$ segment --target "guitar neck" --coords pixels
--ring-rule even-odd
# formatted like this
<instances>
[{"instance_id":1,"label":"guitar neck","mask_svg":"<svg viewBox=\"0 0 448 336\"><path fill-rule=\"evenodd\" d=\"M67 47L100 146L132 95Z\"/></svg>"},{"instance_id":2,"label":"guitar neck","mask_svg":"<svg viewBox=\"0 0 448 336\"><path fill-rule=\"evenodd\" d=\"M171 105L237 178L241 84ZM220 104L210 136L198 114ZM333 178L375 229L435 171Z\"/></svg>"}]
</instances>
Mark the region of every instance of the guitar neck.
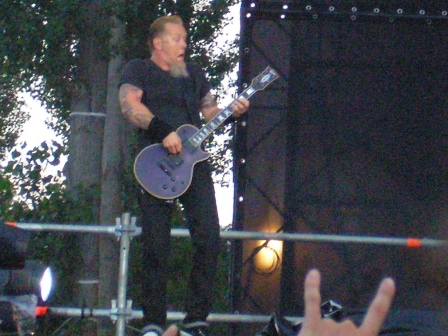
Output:
<instances>
[{"instance_id":1,"label":"guitar neck","mask_svg":"<svg viewBox=\"0 0 448 336\"><path fill-rule=\"evenodd\" d=\"M249 99L256 91L251 85L239 95L237 99L233 100L227 107L222 110L211 120L204 126L194 135L188 140L192 146L197 147L221 125L222 125L224 121L228 119L233 113L232 104L237 100L241 98Z\"/></svg>"}]
</instances>

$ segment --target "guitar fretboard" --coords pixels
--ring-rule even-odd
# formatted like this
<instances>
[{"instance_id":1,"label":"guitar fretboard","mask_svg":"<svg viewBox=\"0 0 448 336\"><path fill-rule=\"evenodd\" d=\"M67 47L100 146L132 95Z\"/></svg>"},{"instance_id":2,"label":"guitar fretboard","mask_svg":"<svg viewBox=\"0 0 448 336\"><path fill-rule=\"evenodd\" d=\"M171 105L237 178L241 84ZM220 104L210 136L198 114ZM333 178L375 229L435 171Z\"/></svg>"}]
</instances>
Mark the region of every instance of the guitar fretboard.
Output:
<instances>
[{"instance_id":1,"label":"guitar fretboard","mask_svg":"<svg viewBox=\"0 0 448 336\"><path fill-rule=\"evenodd\" d=\"M188 140L189 146L196 147L200 146L203 141L209 136L227 119L233 114L232 105L235 101L241 98L249 99L256 91L251 85L239 95L237 99L236 99L230 104L222 110L211 120L194 135Z\"/></svg>"}]
</instances>

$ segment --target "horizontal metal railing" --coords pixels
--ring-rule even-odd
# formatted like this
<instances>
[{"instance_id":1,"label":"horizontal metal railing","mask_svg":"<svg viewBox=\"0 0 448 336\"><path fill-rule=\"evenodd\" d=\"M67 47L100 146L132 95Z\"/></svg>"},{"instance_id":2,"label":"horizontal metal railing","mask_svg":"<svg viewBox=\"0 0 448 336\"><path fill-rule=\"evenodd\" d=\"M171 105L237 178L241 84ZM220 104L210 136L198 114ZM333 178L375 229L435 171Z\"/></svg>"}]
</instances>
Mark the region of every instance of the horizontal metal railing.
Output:
<instances>
[{"instance_id":1,"label":"horizontal metal railing","mask_svg":"<svg viewBox=\"0 0 448 336\"><path fill-rule=\"evenodd\" d=\"M135 225L135 217L130 218L130 214L124 213L121 218L117 218L115 226L97 225L55 224L47 223L30 223L6 222L5 224L32 231L48 231L106 234L113 234L120 238L121 249L120 254L120 266L118 290L118 300L112 300L111 309L91 308L76 308L50 307L49 311L55 314L74 317L107 317L116 322L116 336L125 336L125 323L132 319L139 319L143 317L142 310L132 310L132 301L126 299L127 276L129 257L129 245L132 237L140 235L142 230ZM448 240L441 240L425 238L408 238L338 235L334 235L303 233L272 233L226 230L220 232L221 238L227 240L271 240L329 243L348 243L405 246L412 248L435 248L448 245ZM211 322L242 323L268 323L272 316L266 315L238 314L223 314L211 313L207 320ZM171 229L171 236L181 238L190 236L188 229ZM181 312L167 312L167 321L181 321L185 314ZM302 321L302 317L285 317L293 322L298 323Z\"/></svg>"},{"instance_id":2,"label":"horizontal metal railing","mask_svg":"<svg viewBox=\"0 0 448 336\"><path fill-rule=\"evenodd\" d=\"M211 313L206 320L210 323L260 323L267 324L271 318L271 315L241 314L219 313ZM49 307L49 311L57 315L61 315L71 317L111 317L111 313L111 309L74 308L53 307ZM185 312L169 311L167 313L167 320L170 322L177 322L182 321L185 316ZM143 318L143 312L140 310L134 310L130 309L124 314L127 319L139 319ZM303 318L301 317L295 317L287 316L286 319L296 324L302 322ZM113 309L112 311L112 315L114 315Z\"/></svg>"},{"instance_id":3,"label":"horizontal metal railing","mask_svg":"<svg viewBox=\"0 0 448 336\"><path fill-rule=\"evenodd\" d=\"M406 246L412 248L424 247L431 248L441 247L448 244L448 240L442 240L426 238L412 238L363 236L322 234L302 233L270 233L247 231L224 230L220 232L221 239L230 240L270 240L293 241L331 243L346 243L369 244L385 245ZM23 223L7 222L8 225L16 226L23 229L38 231L76 232L83 233L113 234L120 236L123 231L119 224L114 226L94 225L75 225L67 224ZM171 229L171 237L189 237L191 233L186 229ZM134 226L128 229L131 236L141 235L141 227Z\"/></svg>"}]
</instances>

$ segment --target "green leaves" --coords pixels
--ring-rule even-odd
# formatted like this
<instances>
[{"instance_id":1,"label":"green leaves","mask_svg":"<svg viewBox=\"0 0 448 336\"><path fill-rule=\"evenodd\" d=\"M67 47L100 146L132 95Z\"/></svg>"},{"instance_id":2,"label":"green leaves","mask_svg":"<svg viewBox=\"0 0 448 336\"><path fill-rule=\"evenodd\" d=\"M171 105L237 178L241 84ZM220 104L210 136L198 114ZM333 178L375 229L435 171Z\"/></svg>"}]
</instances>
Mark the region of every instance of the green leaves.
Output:
<instances>
[{"instance_id":1,"label":"green leaves","mask_svg":"<svg viewBox=\"0 0 448 336\"><path fill-rule=\"evenodd\" d=\"M36 209L44 199L48 199L52 197L55 192L59 192L63 187L62 173L56 170L51 174L47 174L45 171L49 164L54 164L60 161L60 157L65 153L65 147L54 140L50 145L45 142L23 154L17 149L11 153L11 159L4 168L2 178L9 180L14 187L13 190L15 197L14 202L16 206L23 206L24 209Z\"/></svg>"},{"instance_id":2,"label":"green leaves","mask_svg":"<svg viewBox=\"0 0 448 336\"><path fill-rule=\"evenodd\" d=\"M98 199L99 186L88 190L80 186L79 192L67 196L63 174L60 169L62 159L67 151L66 144L69 132L68 125L69 113L81 90L86 98L78 111L89 111L105 92L99 92L94 98L92 86L108 81L92 69L98 69L98 62L107 63L110 58L118 53L128 60L139 57L145 58L149 56L147 44L147 31L152 21L164 14L179 14L190 29L190 58L205 68L213 85L219 86L224 76L235 67L238 57L235 41L219 42L219 30L227 24L223 20L234 0L215 0L211 1L193 0L164 1L156 0L104 0L94 1L72 0L9 0L0 2L0 119L0 157L4 157L14 145L28 116L21 111L22 104L18 92L27 91L36 99L56 118L49 123L62 138L61 142L45 142L27 151L24 143L21 149L14 149L0 176L0 217L4 220L67 223L92 221L92 199ZM60 253L76 245L71 236L52 234L38 234L33 241L33 250L37 257L58 263L63 263ZM126 36L115 50L110 50L111 17L117 17L126 25ZM135 197L131 186L136 180L130 175L122 177L126 180L125 190L121 191L128 211L137 213ZM213 163L218 173L222 172L230 159L224 146ZM69 274L72 264L58 266Z\"/></svg>"}]
</instances>

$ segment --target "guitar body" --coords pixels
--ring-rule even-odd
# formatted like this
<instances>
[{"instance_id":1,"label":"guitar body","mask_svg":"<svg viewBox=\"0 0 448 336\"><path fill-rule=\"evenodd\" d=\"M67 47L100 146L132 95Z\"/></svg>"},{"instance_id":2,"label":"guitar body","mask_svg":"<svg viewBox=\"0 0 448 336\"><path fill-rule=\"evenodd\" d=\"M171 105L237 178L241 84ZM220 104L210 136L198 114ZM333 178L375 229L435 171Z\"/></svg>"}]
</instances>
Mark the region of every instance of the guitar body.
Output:
<instances>
[{"instance_id":1,"label":"guitar body","mask_svg":"<svg viewBox=\"0 0 448 336\"><path fill-rule=\"evenodd\" d=\"M136 158L134 164L134 173L141 186L149 193L157 198L166 199L173 199L182 195L187 189L191 183L194 165L198 162L205 160L211 155L201 149L202 142L233 113L232 104L219 112L204 126L200 130L192 125L186 124L180 127L176 132L182 140L183 148L181 154L175 155L170 155L166 149L160 144L154 144L143 149ZM256 92L263 89L280 76L274 69L267 67L263 72L253 79L251 85L245 89L237 99L243 98L248 99Z\"/></svg>"},{"instance_id":2,"label":"guitar body","mask_svg":"<svg viewBox=\"0 0 448 336\"><path fill-rule=\"evenodd\" d=\"M194 165L198 162L206 160L210 154L202 150L200 146L196 147L184 147L181 154L174 155L170 155L162 144L154 144L143 149L136 158L134 164L134 173L139 183L147 192L156 197L162 199L173 199L179 197L187 190L191 183ZM186 124L178 128L177 133L183 142L191 137L198 132L198 128L192 125Z\"/></svg>"}]
</instances>

